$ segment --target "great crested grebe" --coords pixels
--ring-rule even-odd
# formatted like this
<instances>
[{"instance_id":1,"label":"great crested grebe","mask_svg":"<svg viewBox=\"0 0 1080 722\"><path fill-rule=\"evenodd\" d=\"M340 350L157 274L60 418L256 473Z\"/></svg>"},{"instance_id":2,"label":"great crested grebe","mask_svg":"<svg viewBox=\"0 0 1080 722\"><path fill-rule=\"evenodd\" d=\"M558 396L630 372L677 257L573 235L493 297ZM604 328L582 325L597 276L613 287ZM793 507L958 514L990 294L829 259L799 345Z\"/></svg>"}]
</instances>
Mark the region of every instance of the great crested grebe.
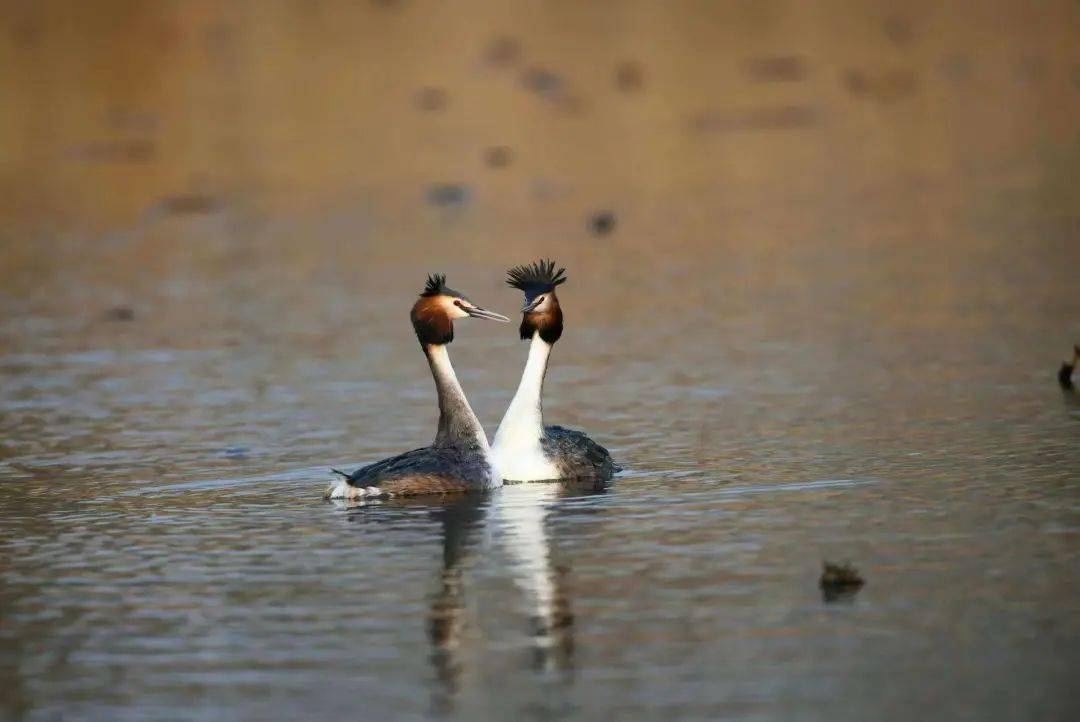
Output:
<instances>
[{"instance_id":1,"label":"great crested grebe","mask_svg":"<svg viewBox=\"0 0 1080 722\"><path fill-rule=\"evenodd\" d=\"M507 284L526 293L519 336L530 341L529 355L519 386L495 435L492 450L499 472L506 481L546 481L560 479L582 479L605 480L621 469L613 461L608 451L581 432L557 426L544 426L541 395L550 353L563 331L563 316L555 288L566 281L564 268L555 270L555 264L549 260L512 268L508 272Z\"/></svg>"},{"instance_id":2,"label":"great crested grebe","mask_svg":"<svg viewBox=\"0 0 1080 722\"><path fill-rule=\"evenodd\" d=\"M418 449L363 467L349 474L335 470L344 480L330 486L324 496L335 499L354 499L479 491L494 488L501 484L501 476L492 461L491 452L484 430L470 406L458 381L447 352L447 346L453 339L453 320L471 317L507 322L509 318L478 307L462 294L447 287L444 275L430 275L420 297L411 310L410 318L434 377L440 413L436 438L431 446Z\"/></svg>"}]
</instances>

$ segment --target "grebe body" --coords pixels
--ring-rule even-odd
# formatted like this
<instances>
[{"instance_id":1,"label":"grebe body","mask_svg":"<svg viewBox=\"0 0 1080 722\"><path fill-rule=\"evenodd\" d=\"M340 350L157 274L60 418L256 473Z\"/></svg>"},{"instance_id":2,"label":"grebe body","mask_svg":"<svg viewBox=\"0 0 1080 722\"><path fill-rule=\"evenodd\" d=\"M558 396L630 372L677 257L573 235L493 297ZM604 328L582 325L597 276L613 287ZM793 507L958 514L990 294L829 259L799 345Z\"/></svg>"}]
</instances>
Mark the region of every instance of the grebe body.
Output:
<instances>
[{"instance_id":1,"label":"grebe body","mask_svg":"<svg viewBox=\"0 0 1080 722\"><path fill-rule=\"evenodd\" d=\"M509 269L507 283L525 293L522 322L519 331L521 338L530 342L529 353L520 383L495 436L491 451L500 474L507 481L549 481L562 479L607 480L620 470L605 448L580 431L543 423L542 392L551 351L563 332L563 313L554 288L565 282L565 269L556 269L552 261L539 261L531 265Z\"/></svg>"},{"instance_id":2,"label":"grebe body","mask_svg":"<svg viewBox=\"0 0 1080 722\"><path fill-rule=\"evenodd\" d=\"M482 491L500 486L502 480L483 429L468 402L451 364L447 348L453 339L453 320L472 317L507 322L509 318L476 306L464 295L445 286L445 275L430 276L423 292L409 315L427 360L436 386L440 414L437 434L433 444L361 468L349 474L332 470L344 478L327 489L326 498L351 500L396 496L411 496Z\"/></svg>"}]
</instances>

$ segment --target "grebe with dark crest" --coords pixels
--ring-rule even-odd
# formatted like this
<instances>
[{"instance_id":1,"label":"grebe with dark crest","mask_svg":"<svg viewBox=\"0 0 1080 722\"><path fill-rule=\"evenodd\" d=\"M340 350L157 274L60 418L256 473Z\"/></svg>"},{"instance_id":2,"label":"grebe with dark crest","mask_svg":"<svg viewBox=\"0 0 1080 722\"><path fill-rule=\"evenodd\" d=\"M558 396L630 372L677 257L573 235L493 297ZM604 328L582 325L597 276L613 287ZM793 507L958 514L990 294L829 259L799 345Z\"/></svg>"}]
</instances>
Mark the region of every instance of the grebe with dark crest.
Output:
<instances>
[{"instance_id":1,"label":"grebe with dark crest","mask_svg":"<svg viewBox=\"0 0 1080 722\"><path fill-rule=\"evenodd\" d=\"M431 275L410 314L411 321L429 364L436 386L440 414L436 438L432 445L363 467L350 474L335 470L344 479L326 490L326 498L355 500L369 498L455 493L487 490L501 485L501 476L492 460L491 451L484 431L466 398L449 359L447 347L454 337L453 320L472 317L507 322L509 318L477 306L463 294L446 287L445 275Z\"/></svg>"},{"instance_id":2,"label":"grebe with dark crest","mask_svg":"<svg viewBox=\"0 0 1080 722\"><path fill-rule=\"evenodd\" d=\"M561 479L581 479L606 480L619 470L606 449L581 432L557 426L544 426L542 409L542 391L550 353L563 332L563 315L555 289L566 281L564 268L555 269L555 263L549 260L512 268L508 272L507 284L525 293L520 337L530 342L528 358L519 386L496 433L492 449L500 474L506 481L547 481Z\"/></svg>"}]
</instances>

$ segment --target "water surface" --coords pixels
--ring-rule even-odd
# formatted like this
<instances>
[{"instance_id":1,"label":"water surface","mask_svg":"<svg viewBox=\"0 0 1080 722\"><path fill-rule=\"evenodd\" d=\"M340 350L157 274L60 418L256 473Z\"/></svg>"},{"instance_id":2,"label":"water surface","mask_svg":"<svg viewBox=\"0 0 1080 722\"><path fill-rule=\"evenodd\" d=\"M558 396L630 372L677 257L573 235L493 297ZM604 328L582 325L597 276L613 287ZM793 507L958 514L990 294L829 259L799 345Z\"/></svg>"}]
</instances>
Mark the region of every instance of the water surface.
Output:
<instances>
[{"instance_id":1,"label":"water surface","mask_svg":"<svg viewBox=\"0 0 1080 722\"><path fill-rule=\"evenodd\" d=\"M0 174L0 718L36 720L547 719L693 720L1076 719L1080 645L1080 403L1055 385L1055 369L1080 336L1076 4L987 2L947 16L935 5L737 3L581 4L314 3L261 4L116 4L117 14L22 2L5 16L0 77L11 113L0 134L12 151ZM440 272L484 307L512 314L521 298L502 284L503 269L545 254L569 268L560 293L568 324L547 380L546 420L588 430L627 470L603 487L517 485L471 499L398 501L348 508L322 501L331 466L350 468L429 443L435 430L434 391L406 314L427 273ZM451 354L469 398L491 433L510 399L527 352L510 325L460 322ZM852 560L868 581L857 595L826 601L817 585L823 559Z\"/></svg>"}]
</instances>

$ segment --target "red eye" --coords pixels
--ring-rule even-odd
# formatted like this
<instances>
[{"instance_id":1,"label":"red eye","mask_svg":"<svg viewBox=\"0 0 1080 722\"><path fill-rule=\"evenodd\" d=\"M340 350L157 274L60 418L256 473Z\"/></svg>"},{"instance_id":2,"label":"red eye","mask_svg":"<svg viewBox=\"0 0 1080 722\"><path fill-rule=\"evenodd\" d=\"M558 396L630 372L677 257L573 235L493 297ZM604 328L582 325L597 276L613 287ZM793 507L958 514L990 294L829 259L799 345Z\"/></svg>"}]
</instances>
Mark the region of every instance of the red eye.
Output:
<instances>
[{"instance_id":1,"label":"red eye","mask_svg":"<svg viewBox=\"0 0 1080 722\"><path fill-rule=\"evenodd\" d=\"M464 307L460 300L455 299L454 301L454 305L460 308L464 308Z\"/></svg>"}]
</instances>

